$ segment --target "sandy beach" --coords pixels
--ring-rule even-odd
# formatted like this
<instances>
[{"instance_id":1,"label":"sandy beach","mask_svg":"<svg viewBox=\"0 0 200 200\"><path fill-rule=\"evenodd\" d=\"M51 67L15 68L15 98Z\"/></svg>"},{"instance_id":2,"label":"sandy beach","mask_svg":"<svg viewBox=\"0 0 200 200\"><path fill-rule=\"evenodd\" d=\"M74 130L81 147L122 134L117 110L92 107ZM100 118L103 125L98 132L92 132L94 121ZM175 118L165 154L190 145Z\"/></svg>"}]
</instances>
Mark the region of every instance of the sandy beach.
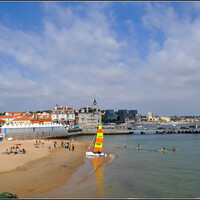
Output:
<instances>
[{"instance_id":1,"label":"sandy beach","mask_svg":"<svg viewBox=\"0 0 200 200\"><path fill-rule=\"evenodd\" d=\"M38 193L47 192L65 184L68 180L69 181L72 175L78 168L78 167L84 163L85 152L87 151L87 142L71 141L71 144L75 144L75 151L70 151L66 149L61 146L61 140L42 140L37 149L35 143L37 142L34 140L19 140L17 141L6 141L0 142L0 177L1 183L0 193L5 192L15 193L20 198L26 198ZM19 146L20 149L24 148L26 150L26 154L19 154L13 155L14 154L6 155L1 153L4 152L11 147L17 144L21 144ZM58 147L54 148L54 141L57 141L57 146ZM48 149L48 146L51 146L51 150ZM71 140L62 140L66 142Z\"/></svg>"}]
</instances>

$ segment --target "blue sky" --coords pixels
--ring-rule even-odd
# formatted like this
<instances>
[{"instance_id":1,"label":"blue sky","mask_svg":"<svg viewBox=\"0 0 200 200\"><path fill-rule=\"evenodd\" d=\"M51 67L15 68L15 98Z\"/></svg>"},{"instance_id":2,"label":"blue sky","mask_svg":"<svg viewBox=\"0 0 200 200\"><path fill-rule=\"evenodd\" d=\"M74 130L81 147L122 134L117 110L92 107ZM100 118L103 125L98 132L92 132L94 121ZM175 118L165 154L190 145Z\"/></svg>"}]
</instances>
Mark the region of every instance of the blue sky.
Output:
<instances>
[{"instance_id":1,"label":"blue sky","mask_svg":"<svg viewBox=\"0 0 200 200\"><path fill-rule=\"evenodd\" d=\"M155 115L200 115L199 103L200 97L198 93L200 86L200 61L200 2L195 2L0 2L0 66L1 70L0 77L0 112L9 111L34 111L54 108L55 104L72 107L76 109L91 105L95 96L101 109L137 109L141 115L151 111Z\"/></svg>"}]
</instances>

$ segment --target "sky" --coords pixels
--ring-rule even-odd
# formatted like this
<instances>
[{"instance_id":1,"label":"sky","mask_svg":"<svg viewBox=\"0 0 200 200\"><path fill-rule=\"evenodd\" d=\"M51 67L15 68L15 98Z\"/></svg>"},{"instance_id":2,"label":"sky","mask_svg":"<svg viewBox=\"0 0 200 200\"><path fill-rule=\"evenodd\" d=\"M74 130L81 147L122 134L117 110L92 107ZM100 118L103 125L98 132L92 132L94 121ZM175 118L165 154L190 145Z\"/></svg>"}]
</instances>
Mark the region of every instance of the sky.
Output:
<instances>
[{"instance_id":1,"label":"sky","mask_svg":"<svg viewBox=\"0 0 200 200\"><path fill-rule=\"evenodd\" d=\"M0 2L0 112L13 111L33 111L49 109L53 110L56 104L77 109L87 106L91 106L95 97L100 109L118 109L138 110L139 114L145 115L149 112L162 116L185 115L200 115L200 9L200 2L88 2L44 2Z\"/></svg>"}]
</instances>

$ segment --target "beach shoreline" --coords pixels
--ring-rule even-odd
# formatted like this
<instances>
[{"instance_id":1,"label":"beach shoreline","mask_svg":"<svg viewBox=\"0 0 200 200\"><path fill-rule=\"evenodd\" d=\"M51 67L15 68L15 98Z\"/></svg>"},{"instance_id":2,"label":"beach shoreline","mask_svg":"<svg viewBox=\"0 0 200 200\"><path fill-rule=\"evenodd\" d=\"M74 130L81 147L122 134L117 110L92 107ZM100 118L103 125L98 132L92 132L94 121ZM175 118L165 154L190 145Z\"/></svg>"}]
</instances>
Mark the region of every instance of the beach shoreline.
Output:
<instances>
[{"instance_id":1,"label":"beach shoreline","mask_svg":"<svg viewBox=\"0 0 200 200\"><path fill-rule=\"evenodd\" d=\"M67 183L71 178L73 173L76 172L79 167L84 164L84 159L88 146L88 142L83 142L66 140L42 140L43 145L38 148L35 147L35 140L22 140L20 141L4 141L0 143L0 152L5 152L9 147L19 143L23 147L25 148L27 152L26 154L14 155L13 154L9 155L1 154L0 157L1 164L0 169L0 179L3 184L0 189L0 193L4 192L8 192L12 193L17 194L18 198L27 198L36 194L47 192L59 187ZM75 145L75 151L70 151L61 146L61 141L70 142ZM55 141L58 143L55 149L53 145ZM51 150L48 150L47 146L51 146Z\"/></svg>"},{"instance_id":2,"label":"beach shoreline","mask_svg":"<svg viewBox=\"0 0 200 200\"><path fill-rule=\"evenodd\" d=\"M88 185L88 179L90 179L90 175L94 177L94 183L98 185L100 180L101 184L105 184L101 181L103 180L103 175L104 167L108 164L109 164L114 160L115 156L115 155L109 152L104 152L108 155L105 157L86 158L84 164L78 168L78 169L73 175L67 183L60 187L58 187L48 192L42 193L40 193L36 195L31 196L31 198L83 198L83 196L88 198L95 197L93 196L88 196L84 194L83 195L83 190L87 190L85 189L89 187L91 183L90 180ZM102 196L105 198L108 196Z\"/></svg>"}]
</instances>

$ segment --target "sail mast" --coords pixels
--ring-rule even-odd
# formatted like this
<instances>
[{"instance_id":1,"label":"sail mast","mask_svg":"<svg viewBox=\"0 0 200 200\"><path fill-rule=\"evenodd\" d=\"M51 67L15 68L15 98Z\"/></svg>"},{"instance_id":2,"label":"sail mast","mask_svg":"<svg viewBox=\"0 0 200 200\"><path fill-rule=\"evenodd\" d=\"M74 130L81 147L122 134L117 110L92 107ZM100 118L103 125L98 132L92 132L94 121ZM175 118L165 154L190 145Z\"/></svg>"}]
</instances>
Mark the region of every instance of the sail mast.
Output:
<instances>
[{"instance_id":1,"label":"sail mast","mask_svg":"<svg viewBox=\"0 0 200 200\"><path fill-rule=\"evenodd\" d=\"M92 144L94 145L94 140L96 136L94 136L92 140L88 149L90 149Z\"/></svg>"}]
</instances>

